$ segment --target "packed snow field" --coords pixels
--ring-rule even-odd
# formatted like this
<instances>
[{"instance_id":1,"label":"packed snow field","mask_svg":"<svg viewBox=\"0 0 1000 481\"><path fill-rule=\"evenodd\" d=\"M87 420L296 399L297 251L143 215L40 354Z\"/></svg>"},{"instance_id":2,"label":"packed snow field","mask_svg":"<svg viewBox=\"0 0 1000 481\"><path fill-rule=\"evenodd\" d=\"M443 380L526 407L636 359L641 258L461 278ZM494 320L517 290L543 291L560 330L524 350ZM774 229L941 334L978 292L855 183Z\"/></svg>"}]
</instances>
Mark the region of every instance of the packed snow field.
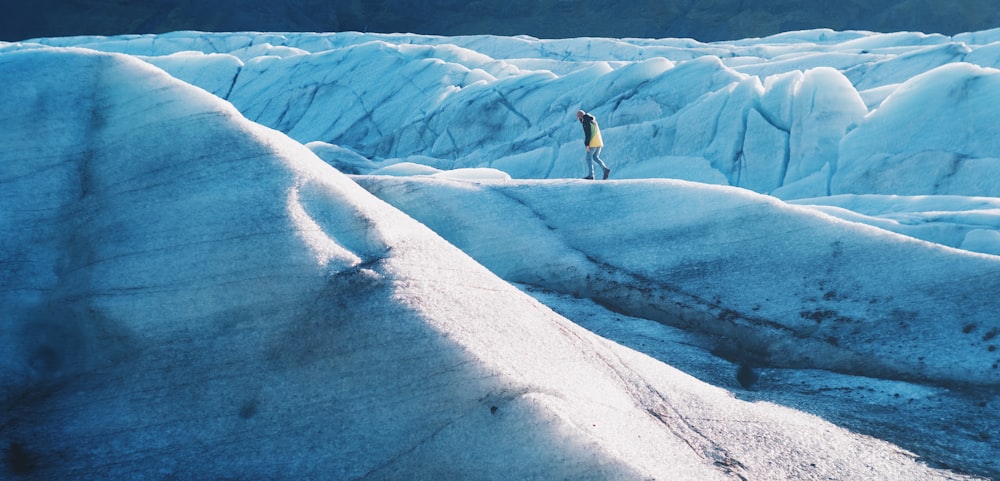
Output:
<instances>
[{"instance_id":1,"label":"packed snow field","mask_svg":"<svg viewBox=\"0 0 1000 481\"><path fill-rule=\"evenodd\" d=\"M0 161L0 440L6 477L19 479L962 479L999 477L1000 322L997 318L1000 250L1000 30L951 36L814 30L715 44L682 39L536 39L528 37L183 32L144 36L51 38L0 44L1 113ZM593 113L601 124L612 179L586 182L578 108Z\"/></svg>"}]
</instances>

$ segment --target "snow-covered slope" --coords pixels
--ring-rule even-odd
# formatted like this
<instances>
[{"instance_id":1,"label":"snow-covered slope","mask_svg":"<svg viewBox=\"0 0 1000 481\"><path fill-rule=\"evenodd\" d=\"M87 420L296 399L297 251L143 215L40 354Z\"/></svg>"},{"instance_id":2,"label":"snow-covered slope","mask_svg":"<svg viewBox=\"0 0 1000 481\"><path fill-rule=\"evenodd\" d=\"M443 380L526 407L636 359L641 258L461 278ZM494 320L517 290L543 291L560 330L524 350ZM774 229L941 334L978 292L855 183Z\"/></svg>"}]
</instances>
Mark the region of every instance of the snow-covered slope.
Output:
<instances>
[{"instance_id":1,"label":"snow-covered slope","mask_svg":"<svg viewBox=\"0 0 1000 481\"><path fill-rule=\"evenodd\" d=\"M247 121L228 105L132 58L68 50L40 50L0 55L4 126L0 134L0 205L3 249L2 438L5 476L16 479L554 479L826 479L961 479L927 468L893 445L842 430L817 418L775 405L746 403L660 363L586 332L496 277L423 226L370 195L290 138Z\"/></svg>"},{"instance_id":2,"label":"snow-covered slope","mask_svg":"<svg viewBox=\"0 0 1000 481\"><path fill-rule=\"evenodd\" d=\"M740 189L666 180L582 182L576 181L517 182L489 181L474 183L444 179L371 176L357 178L363 186L424 223L507 280L594 299L614 310L714 335L716 350L737 358L770 365L825 369L883 378L898 378L938 384L1000 385L996 345L998 300L989 293L1000 289L1000 259L947 248L831 217Z\"/></svg>"}]
</instances>

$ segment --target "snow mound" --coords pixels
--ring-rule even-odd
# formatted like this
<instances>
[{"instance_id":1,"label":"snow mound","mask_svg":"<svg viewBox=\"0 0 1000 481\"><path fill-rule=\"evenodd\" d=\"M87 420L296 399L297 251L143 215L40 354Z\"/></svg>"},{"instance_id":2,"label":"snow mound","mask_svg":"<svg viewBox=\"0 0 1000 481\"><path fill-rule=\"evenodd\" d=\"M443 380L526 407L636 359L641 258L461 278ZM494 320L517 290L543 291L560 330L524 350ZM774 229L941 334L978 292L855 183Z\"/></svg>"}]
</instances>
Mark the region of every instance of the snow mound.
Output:
<instances>
[{"instance_id":1,"label":"snow mound","mask_svg":"<svg viewBox=\"0 0 1000 481\"><path fill-rule=\"evenodd\" d=\"M903 379L934 384L995 386L1000 384L1000 354L996 353L997 299L981 294L1000 288L1000 259L942 247L826 215L741 189L671 180L465 182L415 178L361 177L356 179L370 191L424 223L507 280L594 299L616 311L710 334L716 339L716 350L739 360L796 368L818 368L882 378ZM987 241L975 233L968 243Z\"/></svg>"},{"instance_id":2,"label":"snow mound","mask_svg":"<svg viewBox=\"0 0 1000 481\"><path fill-rule=\"evenodd\" d=\"M902 84L860 125L843 139L840 148L838 173L832 177L832 193L917 195L956 194L971 196L996 196L1000 193L1000 125L995 110L982 107L996 104L1000 97L1000 71L963 63L956 63L940 67L915 77Z\"/></svg>"}]
</instances>

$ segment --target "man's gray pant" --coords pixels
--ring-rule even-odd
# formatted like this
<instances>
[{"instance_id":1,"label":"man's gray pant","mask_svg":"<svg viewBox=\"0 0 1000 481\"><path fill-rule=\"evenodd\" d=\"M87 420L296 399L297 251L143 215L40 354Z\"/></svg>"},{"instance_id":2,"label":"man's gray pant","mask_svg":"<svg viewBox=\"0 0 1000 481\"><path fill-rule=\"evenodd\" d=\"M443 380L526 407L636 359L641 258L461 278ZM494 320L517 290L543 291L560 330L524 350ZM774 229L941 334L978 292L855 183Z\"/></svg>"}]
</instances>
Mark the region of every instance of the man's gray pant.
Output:
<instances>
[{"instance_id":1,"label":"man's gray pant","mask_svg":"<svg viewBox=\"0 0 1000 481\"><path fill-rule=\"evenodd\" d=\"M586 162L587 168L589 172L589 177L594 178L594 168L596 162L599 165L604 169L608 169L608 168L600 157L600 154L602 150L602 147L591 147L586 153Z\"/></svg>"}]
</instances>

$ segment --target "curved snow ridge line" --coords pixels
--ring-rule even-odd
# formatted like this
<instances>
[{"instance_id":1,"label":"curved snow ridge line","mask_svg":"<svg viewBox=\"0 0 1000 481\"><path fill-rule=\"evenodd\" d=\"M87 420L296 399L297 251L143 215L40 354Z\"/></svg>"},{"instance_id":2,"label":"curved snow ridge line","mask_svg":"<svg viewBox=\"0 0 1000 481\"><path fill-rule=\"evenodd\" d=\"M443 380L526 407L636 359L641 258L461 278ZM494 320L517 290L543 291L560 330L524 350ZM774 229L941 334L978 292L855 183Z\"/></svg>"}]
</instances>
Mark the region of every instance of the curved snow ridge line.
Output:
<instances>
[{"instance_id":1,"label":"curved snow ridge line","mask_svg":"<svg viewBox=\"0 0 1000 481\"><path fill-rule=\"evenodd\" d=\"M632 181L610 182L555 181L457 182L443 179L366 177L355 177L366 189L427 225L508 281L541 286L552 291L593 298L618 311L716 335L718 352L737 360L788 367L813 367L863 375L947 385L995 385L1000 383L1000 355L995 337L981 334L997 326L995 299L980 294L999 287L1000 260L944 248L863 225L851 223L742 190L672 181Z\"/></svg>"},{"instance_id":2,"label":"curved snow ridge line","mask_svg":"<svg viewBox=\"0 0 1000 481\"><path fill-rule=\"evenodd\" d=\"M348 183L339 185L329 180L330 172L321 172L328 166L314 159L321 171L312 173L311 177L300 177L288 191L286 207L297 233L315 254L317 264L324 266L330 273L355 268L362 264L369 264L385 257L390 249L390 241L387 237L388 230L378 219L385 218L387 209L378 209L377 204L358 202L357 194L365 192Z\"/></svg>"},{"instance_id":3,"label":"curved snow ridge line","mask_svg":"<svg viewBox=\"0 0 1000 481\"><path fill-rule=\"evenodd\" d=\"M973 252L995 255L1000 255L1000 243L996 242L1000 236L1000 199L989 197L929 196L870 195L845 195L795 200L793 204L807 206L846 220L863 223L931 242Z\"/></svg>"}]
</instances>

